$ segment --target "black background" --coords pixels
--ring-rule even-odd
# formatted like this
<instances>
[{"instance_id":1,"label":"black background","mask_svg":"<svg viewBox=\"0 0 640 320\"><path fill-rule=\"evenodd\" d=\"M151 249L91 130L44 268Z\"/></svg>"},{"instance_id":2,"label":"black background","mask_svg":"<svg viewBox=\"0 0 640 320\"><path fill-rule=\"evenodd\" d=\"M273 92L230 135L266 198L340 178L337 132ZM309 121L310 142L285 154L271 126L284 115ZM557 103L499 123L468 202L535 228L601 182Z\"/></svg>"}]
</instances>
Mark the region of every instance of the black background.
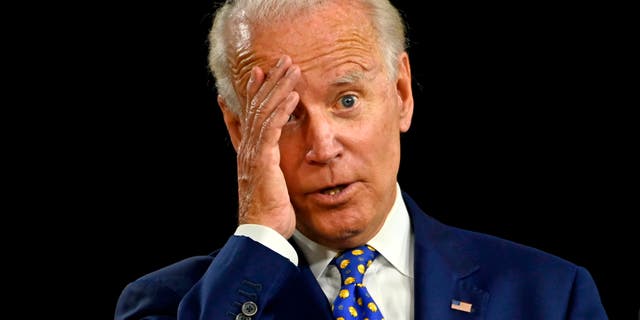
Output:
<instances>
[{"instance_id":1,"label":"black background","mask_svg":"<svg viewBox=\"0 0 640 320\"><path fill-rule=\"evenodd\" d=\"M407 19L414 81L415 110L412 128L403 137L400 183L429 214L445 223L506 238L553 253L587 268L595 279L611 319L635 319L640 306L637 225L638 206L630 200L637 198L637 122L631 112L638 104L628 100L632 89L627 58L629 42L624 36L629 22L620 14L625 8L603 8L584 4L568 5L525 3L504 5L418 4L396 2ZM83 8L66 29L79 35L73 40L75 51L64 59L74 81L63 90L72 94L67 108L56 109L62 134L53 140L52 176L45 188L51 189L51 204L69 214L60 214L54 219L70 226L71 241L63 243L74 259L71 270L81 294L97 318L112 318L119 291L129 282L146 273L189 256L209 253L223 244L236 227L235 156L225 130L206 63L206 39L213 5L208 1L139 1L134 4L113 2L104 7ZM65 229L55 236L64 237Z\"/></svg>"}]
</instances>

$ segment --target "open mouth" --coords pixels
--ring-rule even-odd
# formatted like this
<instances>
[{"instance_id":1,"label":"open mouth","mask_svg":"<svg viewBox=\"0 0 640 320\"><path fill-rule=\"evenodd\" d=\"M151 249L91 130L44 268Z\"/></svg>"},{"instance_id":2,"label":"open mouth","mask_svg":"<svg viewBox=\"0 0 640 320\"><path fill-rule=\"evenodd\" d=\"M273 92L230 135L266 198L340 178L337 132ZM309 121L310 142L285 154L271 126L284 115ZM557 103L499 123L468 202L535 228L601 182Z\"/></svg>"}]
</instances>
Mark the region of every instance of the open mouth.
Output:
<instances>
[{"instance_id":1,"label":"open mouth","mask_svg":"<svg viewBox=\"0 0 640 320\"><path fill-rule=\"evenodd\" d=\"M332 196L337 194L347 187L347 185L339 185L337 186L336 186L328 188L322 190L321 193L325 195L329 195Z\"/></svg>"}]
</instances>

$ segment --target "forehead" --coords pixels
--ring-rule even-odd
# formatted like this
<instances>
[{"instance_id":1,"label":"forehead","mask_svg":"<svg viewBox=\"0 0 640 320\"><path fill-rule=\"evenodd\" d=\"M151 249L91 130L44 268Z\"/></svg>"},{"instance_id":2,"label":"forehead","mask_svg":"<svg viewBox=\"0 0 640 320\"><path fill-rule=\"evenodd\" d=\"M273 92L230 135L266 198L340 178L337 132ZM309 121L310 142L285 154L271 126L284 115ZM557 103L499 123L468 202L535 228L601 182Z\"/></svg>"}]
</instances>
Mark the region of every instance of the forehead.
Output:
<instances>
[{"instance_id":1,"label":"forehead","mask_svg":"<svg viewBox=\"0 0 640 320\"><path fill-rule=\"evenodd\" d=\"M379 53L376 34L371 22L362 9L350 1L330 2L311 11L293 15L289 18L256 25L244 21L234 30L235 52L231 53L236 79L245 79L250 69L257 65L267 72L282 54L286 54L292 57L293 62L299 65L304 74L318 73L324 77L340 77L345 73L360 70L365 71L373 69L379 63Z\"/></svg>"}]
</instances>

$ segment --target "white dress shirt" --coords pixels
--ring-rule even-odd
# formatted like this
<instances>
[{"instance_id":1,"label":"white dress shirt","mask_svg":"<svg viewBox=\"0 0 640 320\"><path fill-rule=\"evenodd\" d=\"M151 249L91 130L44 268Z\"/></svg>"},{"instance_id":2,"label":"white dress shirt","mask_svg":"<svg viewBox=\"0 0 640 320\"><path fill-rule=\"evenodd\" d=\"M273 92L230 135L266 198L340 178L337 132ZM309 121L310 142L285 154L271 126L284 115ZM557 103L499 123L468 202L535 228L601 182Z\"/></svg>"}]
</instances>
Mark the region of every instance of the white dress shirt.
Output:
<instances>
[{"instance_id":1,"label":"white dress shirt","mask_svg":"<svg viewBox=\"0 0 640 320\"><path fill-rule=\"evenodd\" d=\"M414 289L413 285L414 281L414 244L409 215L402 197L400 188L397 183L395 201L381 229L368 243L381 253L367 270L363 281L367 289L378 306L385 319L414 319ZM308 261L312 272L330 303L334 300L340 287L341 280L339 270L329 262L339 253L314 242L295 230L293 237ZM247 236L259 242L285 257L297 266L298 258L295 250L288 241L273 229L259 225L242 224L237 228L235 235Z\"/></svg>"}]
</instances>

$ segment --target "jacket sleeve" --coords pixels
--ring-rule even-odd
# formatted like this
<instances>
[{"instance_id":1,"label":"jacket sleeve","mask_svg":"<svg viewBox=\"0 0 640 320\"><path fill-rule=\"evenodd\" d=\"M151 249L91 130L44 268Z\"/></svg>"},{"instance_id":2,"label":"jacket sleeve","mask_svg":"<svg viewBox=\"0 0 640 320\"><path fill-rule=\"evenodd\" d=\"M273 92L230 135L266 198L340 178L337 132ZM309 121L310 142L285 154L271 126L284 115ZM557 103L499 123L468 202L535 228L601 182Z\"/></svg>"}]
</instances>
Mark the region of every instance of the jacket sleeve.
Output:
<instances>
[{"instance_id":1,"label":"jacket sleeve","mask_svg":"<svg viewBox=\"0 0 640 320\"><path fill-rule=\"evenodd\" d=\"M602 304L595 282L589 272L584 267L578 267L575 277L573 285L567 313L567 319L583 320L587 319L592 320L607 320L608 317Z\"/></svg>"},{"instance_id":2,"label":"jacket sleeve","mask_svg":"<svg viewBox=\"0 0 640 320\"><path fill-rule=\"evenodd\" d=\"M181 297L169 287L164 285L160 282L152 280L138 280L127 285L119 297L114 320L131 320L135 319L154 320L165 320L176 319L175 313Z\"/></svg>"},{"instance_id":3,"label":"jacket sleeve","mask_svg":"<svg viewBox=\"0 0 640 320\"><path fill-rule=\"evenodd\" d=\"M286 258L250 238L242 236L233 236L222 249L198 283L188 292L179 305L178 314L178 319L183 320L208 319L236 319L237 314L243 314L259 320L265 309L286 283L298 273L298 268Z\"/></svg>"},{"instance_id":4,"label":"jacket sleeve","mask_svg":"<svg viewBox=\"0 0 640 320\"><path fill-rule=\"evenodd\" d=\"M180 320L203 319L236 319L237 314L252 314L253 320L261 317L265 308L290 277L294 276L300 271L288 259L255 241L243 236L232 236L213 259L211 256L190 258L147 275L129 284L122 292L116 305L115 320L161 320L176 319Z\"/></svg>"}]
</instances>

